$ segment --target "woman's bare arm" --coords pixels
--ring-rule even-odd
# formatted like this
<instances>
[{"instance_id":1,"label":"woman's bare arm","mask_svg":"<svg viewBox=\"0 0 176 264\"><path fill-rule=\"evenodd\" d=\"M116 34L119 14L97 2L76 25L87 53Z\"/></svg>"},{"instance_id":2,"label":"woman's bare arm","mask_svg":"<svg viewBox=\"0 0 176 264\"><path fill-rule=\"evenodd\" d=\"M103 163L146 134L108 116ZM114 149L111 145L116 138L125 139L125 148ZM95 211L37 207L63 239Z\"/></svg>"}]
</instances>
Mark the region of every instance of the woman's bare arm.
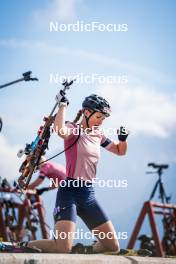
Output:
<instances>
[{"instance_id":1,"label":"woman's bare arm","mask_svg":"<svg viewBox=\"0 0 176 264\"><path fill-rule=\"evenodd\" d=\"M118 143L114 141L114 142L111 143L108 149L108 146L106 149L111 152L117 155L122 156L126 154L127 150L127 142L125 141L121 141Z\"/></svg>"},{"instance_id":2,"label":"woman's bare arm","mask_svg":"<svg viewBox=\"0 0 176 264\"><path fill-rule=\"evenodd\" d=\"M71 133L69 128L65 125L65 118L66 110L66 106L62 105L60 106L55 118L54 125L54 129L55 131L60 137L64 139L68 138Z\"/></svg>"},{"instance_id":3,"label":"woman's bare arm","mask_svg":"<svg viewBox=\"0 0 176 264\"><path fill-rule=\"evenodd\" d=\"M38 177L34 182L29 185L28 184L28 189L34 189L43 182L44 179Z\"/></svg>"}]
</instances>

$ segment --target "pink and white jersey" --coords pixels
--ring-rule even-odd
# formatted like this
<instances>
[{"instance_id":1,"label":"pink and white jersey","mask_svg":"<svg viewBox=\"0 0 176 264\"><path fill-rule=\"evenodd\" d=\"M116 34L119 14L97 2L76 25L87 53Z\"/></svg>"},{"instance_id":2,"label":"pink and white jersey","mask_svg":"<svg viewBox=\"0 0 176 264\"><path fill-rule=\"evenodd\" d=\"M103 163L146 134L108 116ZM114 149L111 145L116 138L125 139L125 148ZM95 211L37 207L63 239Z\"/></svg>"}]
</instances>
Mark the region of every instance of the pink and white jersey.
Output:
<instances>
[{"instance_id":1,"label":"pink and white jersey","mask_svg":"<svg viewBox=\"0 0 176 264\"><path fill-rule=\"evenodd\" d=\"M65 152L66 158L66 175L71 178L78 179L78 178L91 181L92 179L96 177L96 169L98 161L100 157L100 145L105 148L107 149L111 146L112 142L106 137L105 137L101 131L97 129L94 133L85 133L82 131L78 140L72 147ZM78 134L74 135L74 133L72 133L68 138L64 140L65 149L72 145L78 137ZM77 128L80 126L78 125L70 122L65 125L70 128Z\"/></svg>"},{"instance_id":2,"label":"pink and white jersey","mask_svg":"<svg viewBox=\"0 0 176 264\"><path fill-rule=\"evenodd\" d=\"M42 165L39 173L39 177L43 178L46 177L50 179L51 178L55 179L58 178L59 180L59 182L64 179L66 178L66 171L65 167L59 164L51 163L52 162L47 162Z\"/></svg>"}]
</instances>

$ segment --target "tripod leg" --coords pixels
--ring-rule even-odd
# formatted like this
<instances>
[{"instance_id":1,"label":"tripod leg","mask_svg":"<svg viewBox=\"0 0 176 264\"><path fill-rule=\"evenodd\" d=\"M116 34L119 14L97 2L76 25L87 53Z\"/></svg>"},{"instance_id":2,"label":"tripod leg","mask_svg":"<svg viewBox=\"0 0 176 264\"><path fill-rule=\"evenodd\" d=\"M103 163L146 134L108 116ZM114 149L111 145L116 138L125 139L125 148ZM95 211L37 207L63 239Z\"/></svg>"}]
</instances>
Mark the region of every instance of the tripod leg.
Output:
<instances>
[{"instance_id":1,"label":"tripod leg","mask_svg":"<svg viewBox=\"0 0 176 264\"><path fill-rule=\"evenodd\" d=\"M159 182L160 195L162 202L162 203L166 203L164 202L168 203L170 199L171 198L167 196L163 185L162 181Z\"/></svg>"},{"instance_id":2,"label":"tripod leg","mask_svg":"<svg viewBox=\"0 0 176 264\"><path fill-rule=\"evenodd\" d=\"M154 196L157 189L158 183L159 185L159 180L157 180L157 181L150 196L149 200L153 200L152 199Z\"/></svg>"}]
</instances>

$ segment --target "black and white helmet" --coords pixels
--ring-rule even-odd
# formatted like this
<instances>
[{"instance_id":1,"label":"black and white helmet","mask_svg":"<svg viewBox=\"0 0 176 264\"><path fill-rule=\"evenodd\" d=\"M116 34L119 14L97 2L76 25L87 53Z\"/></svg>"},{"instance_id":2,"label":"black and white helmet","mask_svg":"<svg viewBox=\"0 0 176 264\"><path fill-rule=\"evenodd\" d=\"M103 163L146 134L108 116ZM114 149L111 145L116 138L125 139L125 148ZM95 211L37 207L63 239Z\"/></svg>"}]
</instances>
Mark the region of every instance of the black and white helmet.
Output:
<instances>
[{"instance_id":1,"label":"black and white helmet","mask_svg":"<svg viewBox=\"0 0 176 264\"><path fill-rule=\"evenodd\" d=\"M95 94L93 94L89 96L85 98L85 99L82 104L82 107L85 109L89 109L94 110L94 111L103 113L106 117L110 116L111 109L109 103L102 97Z\"/></svg>"}]
</instances>

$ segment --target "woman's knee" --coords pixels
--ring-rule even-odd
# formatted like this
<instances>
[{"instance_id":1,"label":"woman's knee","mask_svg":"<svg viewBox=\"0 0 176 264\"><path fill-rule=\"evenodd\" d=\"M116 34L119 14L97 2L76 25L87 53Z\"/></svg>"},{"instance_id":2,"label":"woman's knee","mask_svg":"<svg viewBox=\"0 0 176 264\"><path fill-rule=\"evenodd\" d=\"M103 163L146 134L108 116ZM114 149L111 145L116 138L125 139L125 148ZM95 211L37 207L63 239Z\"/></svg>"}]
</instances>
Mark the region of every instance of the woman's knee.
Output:
<instances>
[{"instance_id":1,"label":"woman's knee","mask_svg":"<svg viewBox=\"0 0 176 264\"><path fill-rule=\"evenodd\" d=\"M120 246L118 240L113 240L109 242L109 244L108 242L106 246L108 249L109 250L113 252L118 252L116 253L120 252Z\"/></svg>"},{"instance_id":2,"label":"woman's knee","mask_svg":"<svg viewBox=\"0 0 176 264\"><path fill-rule=\"evenodd\" d=\"M93 229L96 230L97 237L100 241L106 250L119 253L118 252L120 251L120 247L114 227L111 221L109 221ZM104 237L101 239L100 233L104 233ZM98 234L97 232L98 230Z\"/></svg>"}]
</instances>

